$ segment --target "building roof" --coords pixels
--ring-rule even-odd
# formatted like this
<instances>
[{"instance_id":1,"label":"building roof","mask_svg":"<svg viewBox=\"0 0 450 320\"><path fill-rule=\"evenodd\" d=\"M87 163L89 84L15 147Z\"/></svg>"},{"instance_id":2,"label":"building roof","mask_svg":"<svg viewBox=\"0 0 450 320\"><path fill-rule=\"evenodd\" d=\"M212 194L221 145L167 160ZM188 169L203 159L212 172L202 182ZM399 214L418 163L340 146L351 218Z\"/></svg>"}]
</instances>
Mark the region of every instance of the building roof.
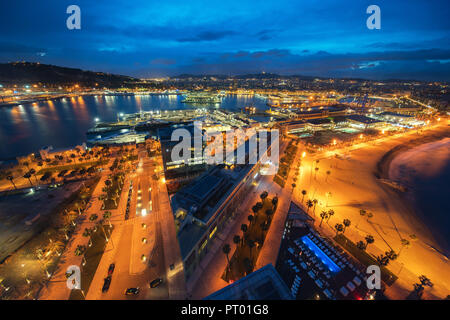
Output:
<instances>
[{"instance_id":1,"label":"building roof","mask_svg":"<svg viewBox=\"0 0 450 320\"><path fill-rule=\"evenodd\" d=\"M386 116L391 116L407 118L411 118L414 116L409 115L401 114L393 112L392 112L386 111L388 112L384 112L379 115Z\"/></svg>"},{"instance_id":2,"label":"building roof","mask_svg":"<svg viewBox=\"0 0 450 320\"><path fill-rule=\"evenodd\" d=\"M320 118L316 119L311 119L307 120L307 123L314 125L330 124L332 122L330 118Z\"/></svg>"},{"instance_id":3,"label":"building roof","mask_svg":"<svg viewBox=\"0 0 450 320\"><path fill-rule=\"evenodd\" d=\"M366 116L362 115L358 115L354 114L356 115L351 115L347 116L347 119L366 124L370 124L374 123L383 122L381 121L376 119L370 118Z\"/></svg>"},{"instance_id":4,"label":"building roof","mask_svg":"<svg viewBox=\"0 0 450 320\"><path fill-rule=\"evenodd\" d=\"M294 300L289 289L272 264L268 264L233 283L206 297L205 300Z\"/></svg>"}]
</instances>

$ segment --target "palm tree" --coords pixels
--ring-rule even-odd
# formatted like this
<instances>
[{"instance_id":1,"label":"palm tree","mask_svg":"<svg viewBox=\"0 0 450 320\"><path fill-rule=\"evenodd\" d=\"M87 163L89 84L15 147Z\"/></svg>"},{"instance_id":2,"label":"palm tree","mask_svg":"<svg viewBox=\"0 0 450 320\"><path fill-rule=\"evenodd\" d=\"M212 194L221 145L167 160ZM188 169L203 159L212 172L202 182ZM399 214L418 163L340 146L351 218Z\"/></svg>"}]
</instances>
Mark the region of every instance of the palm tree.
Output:
<instances>
[{"instance_id":1,"label":"palm tree","mask_svg":"<svg viewBox=\"0 0 450 320\"><path fill-rule=\"evenodd\" d=\"M268 193L267 191L263 191L265 192L261 193L260 197L263 203L264 203L264 200L268 197Z\"/></svg>"},{"instance_id":2,"label":"palm tree","mask_svg":"<svg viewBox=\"0 0 450 320\"><path fill-rule=\"evenodd\" d=\"M327 177L326 175L326 183L328 178L328 177L331 173L330 169L329 171L328 169L326 172Z\"/></svg>"},{"instance_id":3,"label":"palm tree","mask_svg":"<svg viewBox=\"0 0 450 320\"><path fill-rule=\"evenodd\" d=\"M278 203L278 197L276 196L272 199L272 203L273 207L276 207Z\"/></svg>"},{"instance_id":4,"label":"palm tree","mask_svg":"<svg viewBox=\"0 0 450 320\"><path fill-rule=\"evenodd\" d=\"M335 213L333 209L329 209L331 210L328 210L328 217L327 224L330 219Z\"/></svg>"},{"instance_id":5,"label":"palm tree","mask_svg":"<svg viewBox=\"0 0 450 320\"><path fill-rule=\"evenodd\" d=\"M376 257L376 259L379 265L382 266L387 266L389 262L389 257L386 256L382 254L381 255Z\"/></svg>"},{"instance_id":6,"label":"palm tree","mask_svg":"<svg viewBox=\"0 0 450 320\"><path fill-rule=\"evenodd\" d=\"M8 181L9 180L13 185L14 189L18 189L17 188L13 180L14 180L14 177L11 175L9 175L6 177Z\"/></svg>"},{"instance_id":7,"label":"palm tree","mask_svg":"<svg viewBox=\"0 0 450 320\"><path fill-rule=\"evenodd\" d=\"M291 184L293 191L296 186L295 182L294 184L293 182L292 185Z\"/></svg>"},{"instance_id":8,"label":"palm tree","mask_svg":"<svg viewBox=\"0 0 450 320\"><path fill-rule=\"evenodd\" d=\"M36 173L35 169L31 168L33 169L29 169L31 170L29 171L31 175L33 175L35 178L36 183L38 183L36 175Z\"/></svg>"},{"instance_id":9,"label":"palm tree","mask_svg":"<svg viewBox=\"0 0 450 320\"><path fill-rule=\"evenodd\" d=\"M343 222L344 228L343 233L345 233L346 228L350 226L351 225L351 221L348 219L344 219Z\"/></svg>"},{"instance_id":10,"label":"palm tree","mask_svg":"<svg viewBox=\"0 0 450 320\"><path fill-rule=\"evenodd\" d=\"M338 224L335 225L336 235L337 236L339 232L342 232L344 228L343 225L338 223Z\"/></svg>"},{"instance_id":11,"label":"palm tree","mask_svg":"<svg viewBox=\"0 0 450 320\"><path fill-rule=\"evenodd\" d=\"M318 200L316 199L311 200L313 201L314 205L313 211L315 215L316 204L317 206Z\"/></svg>"},{"instance_id":12,"label":"palm tree","mask_svg":"<svg viewBox=\"0 0 450 320\"><path fill-rule=\"evenodd\" d=\"M321 221L319 225L320 228L321 226L321 225L324 219L327 219L329 216L327 211L323 211L320 213Z\"/></svg>"},{"instance_id":13,"label":"palm tree","mask_svg":"<svg viewBox=\"0 0 450 320\"><path fill-rule=\"evenodd\" d=\"M269 222L271 221L271 216L273 215L274 211L271 209L267 209L265 212L266 215Z\"/></svg>"},{"instance_id":14,"label":"palm tree","mask_svg":"<svg viewBox=\"0 0 450 320\"><path fill-rule=\"evenodd\" d=\"M243 239L245 235L245 234L248 230L248 228L247 224L241 224L241 230L243 233Z\"/></svg>"},{"instance_id":15,"label":"palm tree","mask_svg":"<svg viewBox=\"0 0 450 320\"><path fill-rule=\"evenodd\" d=\"M425 275L421 275L420 277L419 275L419 280L422 285L425 286L433 287L433 284L430 279L428 279Z\"/></svg>"},{"instance_id":16,"label":"palm tree","mask_svg":"<svg viewBox=\"0 0 450 320\"><path fill-rule=\"evenodd\" d=\"M424 289L425 286L433 287L433 283L424 275L420 275L422 276L419 276L419 283L415 283L414 286L414 291L420 299L421 295L422 296Z\"/></svg>"},{"instance_id":17,"label":"palm tree","mask_svg":"<svg viewBox=\"0 0 450 320\"><path fill-rule=\"evenodd\" d=\"M392 259L392 261L397 259L398 258L398 254L393 250L389 250L391 251L386 251L385 254L391 261Z\"/></svg>"},{"instance_id":18,"label":"palm tree","mask_svg":"<svg viewBox=\"0 0 450 320\"><path fill-rule=\"evenodd\" d=\"M239 235L235 235L233 238L233 242L237 245L239 245L241 243L241 239Z\"/></svg>"},{"instance_id":19,"label":"palm tree","mask_svg":"<svg viewBox=\"0 0 450 320\"><path fill-rule=\"evenodd\" d=\"M111 198L114 202L115 207L117 207L117 201L118 197L117 192L113 194Z\"/></svg>"},{"instance_id":20,"label":"palm tree","mask_svg":"<svg viewBox=\"0 0 450 320\"><path fill-rule=\"evenodd\" d=\"M229 244L225 244L222 248L223 253L226 255L227 261L227 270L230 271L231 269L229 258L229 253L231 252L231 248Z\"/></svg>"},{"instance_id":21,"label":"palm tree","mask_svg":"<svg viewBox=\"0 0 450 320\"><path fill-rule=\"evenodd\" d=\"M314 179L316 179L317 173L319 170L319 168L317 167L315 167L315 175Z\"/></svg>"},{"instance_id":22,"label":"palm tree","mask_svg":"<svg viewBox=\"0 0 450 320\"><path fill-rule=\"evenodd\" d=\"M365 238L367 244L366 246L367 248L367 245L374 243L374 239L372 235L367 235Z\"/></svg>"},{"instance_id":23,"label":"palm tree","mask_svg":"<svg viewBox=\"0 0 450 320\"><path fill-rule=\"evenodd\" d=\"M309 200L308 199L306 203L307 207L307 213L308 213L310 208L313 207L314 204L313 201Z\"/></svg>"},{"instance_id":24,"label":"palm tree","mask_svg":"<svg viewBox=\"0 0 450 320\"><path fill-rule=\"evenodd\" d=\"M250 227L252 224L253 219L254 221L254 216L252 215L248 215L248 219Z\"/></svg>"},{"instance_id":25,"label":"palm tree","mask_svg":"<svg viewBox=\"0 0 450 320\"><path fill-rule=\"evenodd\" d=\"M397 256L401 255L400 254L403 249L404 248L408 248L410 245L410 241L406 239L401 239L401 244L402 246Z\"/></svg>"},{"instance_id":26,"label":"palm tree","mask_svg":"<svg viewBox=\"0 0 450 320\"><path fill-rule=\"evenodd\" d=\"M359 248L361 250L365 250L367 245L366 244L364 241L358 241L356 244L357 248Z\"/></svg>"},{"instance_id":27,"label":"palm tree","mask_svg":"<svg viewBox=\"0 0 450 320\"><path fill-rule=\"evenodd\" d=\"M302 203L303 203L305 195L307 194L307 191L305 190L303 190L301 191L302 195Z\"/></svg>"},{"instance_id":28,"label":"palm tree","mask_svg":"<svg viewBox=\"0 0 450 320\"><path fill-rule=\"evenodd\" d=\"M252 208L253 213L256 215L259 210L259 207L255 204Z\"/></svg>"},{"instance_id":29,"label":"palm tree","mask_svg":"<svg viewBox=\"0 0 450 320\"><path fill-rule=\"evenodd\" d=\"M360 211L360 216L362 217L366 215L366 210L362 209L360 209L359 213ZM358 226L360 221L359 221L357 226Z\"/></svg>"},{"instance_id":30,"label":"palm tree","mask_svg":"<svg viewBox=\"0 0 450 320\"><path fill-rule=\"evenodd\" d=\"M257 202L256 205L258 209L259 210L263 208L263 203L261 202Z\"/></svg>"},{"instance_id":31,"label":"palm tree","mask_svg":"<svg viewBox=\"0 0 450 320\"><path fill-rule=\"evenodd\" d=\"M85 237L87 237L91 235L92 231L91 229L87 228L86 227L82 235Z\"/></svg>"},{"instance_id":32,"label":"palm tree","mask_svg":"<svg viewBox=\"0 0 450 320\"><path fill-rule=\"evenodd\" d=\"M110 229L112 226L110 221L111 215L112 215L110 211L105 211L103 215L103 219L107 220L109 224Z\"/></svg>"},{"instance_id":33,"label":"palm tree","mask_svg":"<svg viewBox=\"0 0 450 320\"><path fill-rule=\"evenodd\" d=\"M29 172L27 172L23 177L29 180L31 186L33 186L32 182L30 178L31 178L31 173Z\"/></svg>"}]
</instances>

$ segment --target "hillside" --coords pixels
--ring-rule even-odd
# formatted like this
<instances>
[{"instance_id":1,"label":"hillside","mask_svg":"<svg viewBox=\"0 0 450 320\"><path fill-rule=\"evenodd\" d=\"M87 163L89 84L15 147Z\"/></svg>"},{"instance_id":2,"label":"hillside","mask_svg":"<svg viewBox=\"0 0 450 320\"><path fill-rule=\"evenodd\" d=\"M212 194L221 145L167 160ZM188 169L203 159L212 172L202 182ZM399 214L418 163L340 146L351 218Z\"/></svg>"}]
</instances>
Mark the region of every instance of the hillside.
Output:
<instances>
[{"instance_id":1,"label":"hillside","mask_svg":"<svg viewBox=\"0 0 450 320\"><path fill-rule=\"evenodd\" d=\"M100 72L85 71L80 69L62 67L37 63L23 62L14 62L12 63L8 63L0 64L0 82L5 83L35 83L39 82L45 84L56 84L60 85L77 83L86 86L95 86L96 83L99 86L119 86L124 83L129 82L134 82L139 80L131 77Z\"/></svg>"}]
</instances>

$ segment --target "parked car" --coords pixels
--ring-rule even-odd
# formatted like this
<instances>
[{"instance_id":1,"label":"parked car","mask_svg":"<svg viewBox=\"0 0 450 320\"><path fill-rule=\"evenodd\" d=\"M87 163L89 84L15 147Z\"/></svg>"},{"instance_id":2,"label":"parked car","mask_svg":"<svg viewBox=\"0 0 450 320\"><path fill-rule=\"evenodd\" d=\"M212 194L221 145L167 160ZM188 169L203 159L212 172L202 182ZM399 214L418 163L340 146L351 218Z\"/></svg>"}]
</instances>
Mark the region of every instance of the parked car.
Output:
<instances>
[{"instance_id":1,"label":"parked car","mask_svg":"<svg viewBox=\"0 0 450 320\"><path fill-rule=\"evenodd\" d=\"M104 285L103 283L102 291L103 293L107 292L110 286L111 281L111 277L109 274L104 280Z\"/></svg>"},{"instance_id":2,"label":"parked car","mask_svg":"<svg viewBox=\"0 0 450 320\"><path fill-rule=\"evenodd\" d=\"M125 291L125 295L135 295L139 294L140 291L139 288L129 288Z\"/></svg>"},{"instance_id":3,"label":"parked car","mask_svg":"<svg viewBox=\"0 0 450 320\"><path fill-rule=\"evenodd\" d=\"M163 281L161 278L157 278L150 282L150 286L151 288L155 288L159 286Z\"/></svg>"},{"instance_id":4,"label":"parked car","mask_svg":"<svg viewBox=\"0 0 450 320\"><path fill-rule=\"evenodd\" d=\"M113 263L111 264L110 265L108 269L108 275L112 275L112 272L113 274L115 268L115 264Z\"/></svg>"}]
</instances>

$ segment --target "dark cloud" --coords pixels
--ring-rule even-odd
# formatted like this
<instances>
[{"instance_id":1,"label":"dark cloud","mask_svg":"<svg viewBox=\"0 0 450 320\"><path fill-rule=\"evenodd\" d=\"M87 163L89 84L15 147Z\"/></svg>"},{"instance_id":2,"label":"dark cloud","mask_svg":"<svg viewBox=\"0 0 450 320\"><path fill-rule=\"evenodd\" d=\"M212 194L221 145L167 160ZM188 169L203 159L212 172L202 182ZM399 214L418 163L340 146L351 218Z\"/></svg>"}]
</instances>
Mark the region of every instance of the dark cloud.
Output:
<instances>
[{"instance_id":1,"label":"dark cloud","mask_svg":"<svg viewBox=\"0 0 450 320\"><path fill-rule=\"evenodd\" d=\"M158 58L151 60L150 64L151 63L153 65L172 65L176 64L176 60L172 59L164 58Z\"/></svg>"},{"instance_id":2,"label":"dark cloud","mask_svg":"<svg viewBox=\"0 0 450 320\"><path fill-rule=\"evenodd\" d=\"M334 0L271 1L223 0L158 1L138 0L127 2L116 0L76 0L82 11L82 30L69 31L65 25L67 2L47 0L0 1L0 31L0 62L19 60L27 60L108 72L115 72L137 76L160 75L172 75L180 73L217 73L234 74L265 71L283 74L303 74L323 76L346 76L404 78L413 76L418 79L432 78L449 80L448 65L450 45L450 26L448 16L450 1L437 1L409 0L407 4L389 0L377 0L382 10L382 30L367 30L365 23L368 2L355 0L344 4Z\"/></svg>"},{"instance_id":3,"label":"dark cloud","mask_svg":"<svg viewBox=\"0 0 450 320\"><path fill-rule=\"evenodd\" d=\"M4 42L0 42L0 52L5 53L17 54L30 53L38 54L39 53L46 53L46 49L37 47L30 46L14 43Z\"/></svg>"},{"instance_id":4,"label":"dark cloud","mask_svg":"<svg viewBox=\"0 0 450 320\"><path fill-rule=\"evenodd\" d=\"M180 66L184 71L191 73L210 73L209 70L214 70L214 73L232 74L260 72L264 71L285 74L299 74L317 76L365 77L378 79L395 78L394 75L403 67L409 71L395 77L406 79L417 79L430 80L435 73L438 80L447 80L449 75L444 72L450 70L450 63L441 63L437 61L447 61L450 57L450 51L437 49L409 51L395 51L360 53L334 54L326 52L319 52L312 54L295 54L288 50L272 49L266 51L226 53L227 60L224 54L213 57L208 61Z\"/></svg>"},{"instance_id":5,"label":"dark cloud","mask_svg":"<svg viewBox=\"0 0 450 320\"><path fill-rule=\"evenodd\" d=\"M233 31L206 31L198 34L192 37L177 39L177 41L182 42L196 42L209 41L213 41L225 38L226 37L236 35L237 33Z\"/></svg>"}]
</instances>

